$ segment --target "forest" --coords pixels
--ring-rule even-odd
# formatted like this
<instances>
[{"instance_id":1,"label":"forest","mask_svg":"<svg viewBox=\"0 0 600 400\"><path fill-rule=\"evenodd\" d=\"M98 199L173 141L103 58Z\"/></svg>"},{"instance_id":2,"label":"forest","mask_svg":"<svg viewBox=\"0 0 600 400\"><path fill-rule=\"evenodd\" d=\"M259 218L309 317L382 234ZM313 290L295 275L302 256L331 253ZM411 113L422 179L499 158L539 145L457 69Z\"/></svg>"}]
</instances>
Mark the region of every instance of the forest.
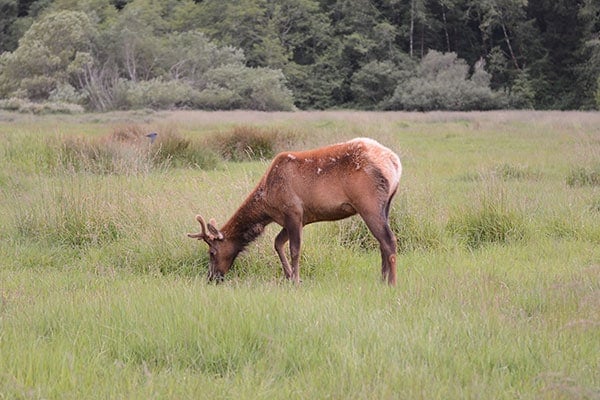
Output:
<instances>
[{"instance_id":1,"label":"forest","mask_svg":"<svg viewBox=\"0 0 600 400\"><path fill-rule=\"evenodd\" d=\"M600 107L600 2L596 0L139 0L0 0L0 109L36 112L67 112L133 109L233 109L278 110L346 108L372 110L412 110L567 109L590 110Z\"/></svg>"}]
</instances>

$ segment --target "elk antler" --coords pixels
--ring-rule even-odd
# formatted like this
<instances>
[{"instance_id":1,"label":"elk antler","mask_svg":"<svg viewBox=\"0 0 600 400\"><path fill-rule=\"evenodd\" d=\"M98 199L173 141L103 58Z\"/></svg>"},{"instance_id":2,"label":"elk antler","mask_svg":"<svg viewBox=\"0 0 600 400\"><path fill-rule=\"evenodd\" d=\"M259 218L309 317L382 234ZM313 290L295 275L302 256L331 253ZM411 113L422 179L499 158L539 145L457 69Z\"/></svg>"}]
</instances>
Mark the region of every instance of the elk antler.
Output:
<instances>
[{"instance_id":1,"label":"elk antler","mask_svg":"<svg viewBox=\"0 0 600 400\"><path fill-rule=\"evenodd\" d=\"M208 240L214 241L215 240L223 240L223 234L215 227L216 223L212 218L208 225L208 233L207 230L207 225L204 220L200 215L196 215L196 219L201 225L202 232L194 234L188 234L188 237L193 238Z\"/></svg>"},{"instance_id":2,"label":"elk antler","mask_svg":"<svg viewBox=\"0 0 600 400\"><path fill-rule=\"evenodd\" d=\"M196 220L200 223L202 231L203 232L195 233L197 234L188 233L188 237L193 238L200 239L204 239L211 238L212 240L212 235L207 235L206 230L206 224L204 220L200 215L196 215Z\"/></svg>"}]
</instances>

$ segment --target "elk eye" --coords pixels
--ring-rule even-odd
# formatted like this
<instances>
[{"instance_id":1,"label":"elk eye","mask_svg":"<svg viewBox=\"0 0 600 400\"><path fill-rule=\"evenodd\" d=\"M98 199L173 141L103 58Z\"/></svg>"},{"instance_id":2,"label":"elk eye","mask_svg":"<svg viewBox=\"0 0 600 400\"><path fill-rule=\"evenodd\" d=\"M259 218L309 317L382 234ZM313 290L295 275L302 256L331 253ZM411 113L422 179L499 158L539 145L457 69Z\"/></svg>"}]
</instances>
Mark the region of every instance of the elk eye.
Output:
<instances>
[{"instance_id":1,"label":"elk eye","mask_svg":"<svg viewBox=\"0 0 600 400\"><path fill-rule=\"evenodd\" d=\"M209 253L211 256L216 256L217 252L215 249L211 249L210 248Z\"/></svg>"}]
</instances>

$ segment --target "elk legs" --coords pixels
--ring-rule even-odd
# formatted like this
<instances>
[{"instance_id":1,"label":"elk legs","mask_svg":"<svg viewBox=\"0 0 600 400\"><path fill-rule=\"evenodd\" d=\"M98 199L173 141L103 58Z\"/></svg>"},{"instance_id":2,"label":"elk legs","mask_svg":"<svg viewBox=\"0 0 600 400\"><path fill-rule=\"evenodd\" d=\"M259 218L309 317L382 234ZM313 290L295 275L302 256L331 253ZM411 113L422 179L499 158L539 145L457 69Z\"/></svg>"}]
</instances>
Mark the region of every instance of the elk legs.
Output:
<instances>
[{"instance_id":1,"label":"elk legs","mask_svg":"<svg viewBox=\"0 0 600 400\"><path fill-rule=\"evenodd\" d=\"M396 286L396 253L397 249L396 238L389 226L388 217L383 213L366 213L361 215L367 226L373 235L379 242L382 260L382 279L392 286Z\"/></svg>"},{"instance_id":2,"label":"elk legs","mask_svg":"<svg viewBox=\"0 0 600 400\"><path fill-rule=\"evenodd\" d=\"M289 236L287 231L284 227L275 239L275 249L277 253L282 264L283 271L287 279L292 279L292 270L285 254L284 247L285 243L289 240Z\"/></svg>"},{"instance_id":3,"label":"elk legs","mask_svg":"<svg viewBox=\"0 0 600 400\"><path fill-rule=\"evenodd\" d=\"M280 259L284 273L287 279L291 279L296 283L300 283L299 268L302 229L301 218L286 217L285 221L285 225L282 230L277 236L275 240L275 249ZM287 259L284 249L284 244L289 241L289 245L291 260L291 266Z\"/></svg>"}]
</instances>

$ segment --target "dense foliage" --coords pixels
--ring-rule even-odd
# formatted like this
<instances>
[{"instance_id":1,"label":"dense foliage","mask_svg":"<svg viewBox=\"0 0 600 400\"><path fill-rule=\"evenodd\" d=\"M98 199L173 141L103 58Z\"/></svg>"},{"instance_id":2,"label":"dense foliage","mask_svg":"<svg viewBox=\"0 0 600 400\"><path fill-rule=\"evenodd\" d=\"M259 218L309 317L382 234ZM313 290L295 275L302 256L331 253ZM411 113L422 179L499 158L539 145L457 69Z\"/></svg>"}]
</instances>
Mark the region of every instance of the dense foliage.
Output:
<instances>
[{"instance_id":1,"label":"dense foliage","mask_svg":"<svg viewBox=\"0 0 600 400\"><path fill-rule=\"evenodd\" d=\"M600 103L600 3L596 0L242 0L231 1L153 0L0 0L0 100L0 108L25 102L76 103L92 110L139 108L173 108L286 110L300 108L352 107L370 109L459 110L505 108L592 109Z\"/></svg>"}]
</instances>

